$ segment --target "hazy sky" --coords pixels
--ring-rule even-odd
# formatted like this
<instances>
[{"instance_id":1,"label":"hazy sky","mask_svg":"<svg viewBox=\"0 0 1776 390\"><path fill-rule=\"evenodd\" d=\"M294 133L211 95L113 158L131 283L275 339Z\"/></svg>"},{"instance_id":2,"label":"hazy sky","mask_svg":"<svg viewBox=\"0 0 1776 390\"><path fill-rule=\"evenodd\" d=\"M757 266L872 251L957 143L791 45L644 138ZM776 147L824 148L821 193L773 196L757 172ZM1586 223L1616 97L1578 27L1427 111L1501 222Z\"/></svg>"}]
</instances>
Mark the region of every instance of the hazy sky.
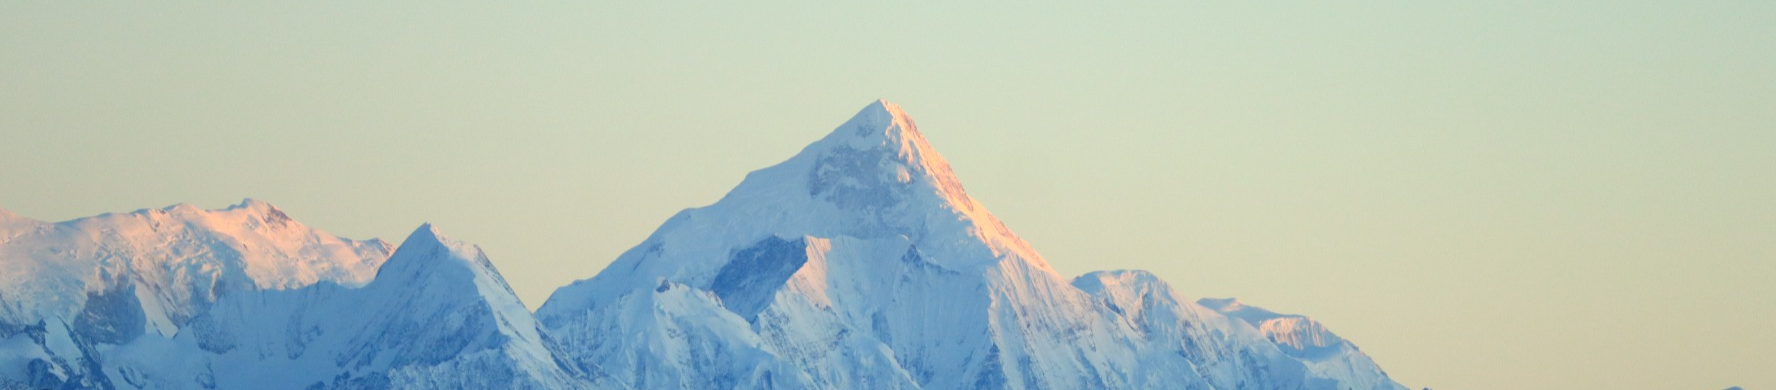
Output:
<instances>
[{"instance_id":1,"label":"hazy sky","mask_svg":"<svg viewBox=\"0 0 1776 390\"><path fill-rule=\"evenodd\" d=\"M1776 2L1373 2L1290 4L1025 4L985 1L959 5L698 3L489 5L140 3L0 2L0 207L45 221L184 203L217 209L249 196L271 202L307 224L348 237L398 240L424 221L484 247L528 305L537 306L558 286L592 275L679 209L711 204L749 172L786 159L877 97L901 103L975 196L1069 276L1097 269L1152 269L1190 297L1236 296L1258 306L1313 315L1358 344L1406 386L1443 389L1661 389L1776 388L1776 79Z\"/></svg>"}]
</instances>

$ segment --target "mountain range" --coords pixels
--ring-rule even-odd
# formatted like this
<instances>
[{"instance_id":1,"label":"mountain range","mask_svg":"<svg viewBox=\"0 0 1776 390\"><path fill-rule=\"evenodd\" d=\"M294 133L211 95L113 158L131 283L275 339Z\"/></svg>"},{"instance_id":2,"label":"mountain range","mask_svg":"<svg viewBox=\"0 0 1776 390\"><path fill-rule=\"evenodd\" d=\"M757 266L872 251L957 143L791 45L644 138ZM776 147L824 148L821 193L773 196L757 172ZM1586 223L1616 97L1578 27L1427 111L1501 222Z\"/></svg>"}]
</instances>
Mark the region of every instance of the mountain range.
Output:
<instances>
[{"instance_id":1,"label":"mountain range","mask_svg":"<svg viewBox=\"0 0 1776 390\"><path fill-rule=\"evenodd\" d=\"M423 224L399 244L341 238L301 224L270 204L252 200L216 211L181 205L49 223L0 211L0 389L1212 389L1401 390L1366 354L1310 317L1277 313L1230 299L1189 300L1154 275L1143 271L1103 271L1065 278L967 192L910 117L893 103L878 101L783 163L753 172L715 204L681 211L599 273L559 288L534 313L525 307L482 250Z\"/></svg>"}]
</instances>

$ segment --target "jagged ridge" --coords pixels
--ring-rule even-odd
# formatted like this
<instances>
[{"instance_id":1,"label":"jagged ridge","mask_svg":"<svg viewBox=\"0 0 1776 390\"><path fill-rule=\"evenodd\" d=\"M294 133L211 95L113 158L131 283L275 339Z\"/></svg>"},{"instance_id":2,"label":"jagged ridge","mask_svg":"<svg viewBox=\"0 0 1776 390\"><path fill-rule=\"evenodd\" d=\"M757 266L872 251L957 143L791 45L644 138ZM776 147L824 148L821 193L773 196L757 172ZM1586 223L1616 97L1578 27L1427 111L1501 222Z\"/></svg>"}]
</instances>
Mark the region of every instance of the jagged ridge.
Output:
<instances>
[{"instance_id":1,"label":"jagged ridge","mask_svg":"<svg viewBox=\"0 0 1776 390\"><path fill-rule=\"evenodd\" d=\"M1039 254L964 191L961 182L897 105L877 100L830 134L783 163L754 172L716 204L681 212L599 274L558 289L533 317L480 250L423 224L396 249L383 242L346 240L306 228L271 205L249 200L228 209L207 211L184 205L49 224L0 212L0 317L0 384L63 388L404 388L1059 389L1401 389L1366 356L1310 318L1272 313L1226 301L1191 302L1153 275L1138 271L1097 272L1069 280L1054 272Z\"/></svg>"},{"instance_id":2,"label":"jagged ridge","mask_svg":"<svg viewBox=\"0 0 1776 390\"><path fill-rule=\"evenodd\" d=\"M4 285L16 293L0 294L0 306L9 309L0 336L0 383L41 388L113 389L156 388L354 389L359 388L520 388L543 389L622 388L599 375L559 363L556 343L545 334L479 248L447 237L427 223L394 249L379 240L351 242L305 228L271 205L251 200L227 209L202 211L187 205L87 218L56 224L37 223L30 232L0 244L0 271L34 277L30 282ZM319 265L340 267L368 263L378 266L353 273L253 274L251 261L273 270ZM161 283L165 268L177 271L222 269L224 273L178 274ZM65 290L94 291L75 301L50 299ZM197 291L183 300L166 292ZM78 278L82 272L99 274L97 278ZM198 264L180 269L166 264Z\"/></svg>"}]
</instances>

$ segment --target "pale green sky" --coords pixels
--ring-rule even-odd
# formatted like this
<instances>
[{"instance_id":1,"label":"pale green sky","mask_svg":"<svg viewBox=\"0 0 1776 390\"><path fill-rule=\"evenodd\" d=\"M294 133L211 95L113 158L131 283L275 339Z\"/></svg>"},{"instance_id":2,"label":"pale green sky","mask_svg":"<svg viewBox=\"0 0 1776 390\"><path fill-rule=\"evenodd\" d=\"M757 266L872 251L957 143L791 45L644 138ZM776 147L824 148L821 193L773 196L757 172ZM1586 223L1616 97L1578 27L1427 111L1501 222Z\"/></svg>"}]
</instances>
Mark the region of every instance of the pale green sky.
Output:
<instances>
[{"instance_id":1,"label":"pale green sky","mask_svg":"<svg viewBox=\"0 0 1776 390\"><path fill-rule=\"evenodd\" d=\"M1375 2L1288 4L899 4L431 4L87 4L0 2L0 207L49 221L184 202L214 209L250 196L268 201L308 224L348 237L398 239L426 220L485 248L528 305L539 305L555 287L592 275L679 209L712 203L750 171L784 160L878 96L902 104L975 195L1066 274L1114 268L1152 269L1189 296L1236 296L1256 305L1315 316L1353 340L1407 386L1447 389L1661 389L1776 388L1776 65L1776 2Z\"/></svg>"}]
</instances>

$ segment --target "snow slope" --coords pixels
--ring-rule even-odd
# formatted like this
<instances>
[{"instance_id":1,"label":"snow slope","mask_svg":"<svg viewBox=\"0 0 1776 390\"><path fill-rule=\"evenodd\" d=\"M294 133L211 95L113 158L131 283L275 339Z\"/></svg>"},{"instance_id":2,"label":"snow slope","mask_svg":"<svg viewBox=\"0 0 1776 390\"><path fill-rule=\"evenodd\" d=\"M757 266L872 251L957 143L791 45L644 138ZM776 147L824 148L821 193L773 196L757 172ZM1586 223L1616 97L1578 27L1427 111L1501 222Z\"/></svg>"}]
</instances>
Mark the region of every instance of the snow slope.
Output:
<instances>
[{"instance_id":1,"label":"snow slope","mask_svg":"<svg viewBox=\"0 0 1776 390\"><path fill-rule=\"evenodd\" d=\"M1368 356L1359 350L1356 345L1333 333L1321 323L1306 316L1276 313L1265 309L1246 305L1236 299L1228 298L1218 299L1206 298L1198 301L1202 305L1259 329L1267 339L1274 343L1286 354L1306 364L1316 375L1336 379L1353 389L1376 390L1405 390L1406 388L1387 379L1387 374Z\"/></svg>"},{"instance_id":2,"label":"snow slope","mask_svg":"<svg viewBox=\"0 0 1776 390\"><path fill-rule=\"evenodd\" d=\"M110 384L98 369L97 349L107 344L122 344L146 335L168 339L230 292L298 288L324 282L356 286L368 282L393 248L381 240L357 241L340 238L302 225L271 205L250 199L223 210L202 210L186 205L91 217L58 223L36 221L9 213L0 213L0 339L0 344L27 351L0 357L0 378L33 377L87 383L83 387L107 388Z\"/></svg>"},{"instance_id":3,"label":"snow slope","mask_svg":"<svg viewBox=\"0 0 1776 390\"><path fill-rule=\"evenodd\" d=\"M74 320L89 299L138 301L145 311L146 331L169 336L226 290L284 289L302 287L325 281L354 286L367 282L394 248L381 240L356 241L333 236L300 224L269 204L250 199L223 210L202 210L183 204L160 209L149 209L123 214L108 214L58 223L46 223L15 216L0 216L0 287L0 299L7 303L0 311L0 324L25 325L54 317ZM120 291L134 296L116 296Z\"/></svg>"},{"instance_id":4,"label":"snow slope","mask_svg":"<svg viewBox=\"0 0 1776 390\"><path fill-rule=\"evenodd\" d=\"M429 225L417 229L393 254L385 242L344 240L302 227L269 205L250 201L230 209L205 211L182 206L52 224L31 222L30 233L0 242L0 267L20 278L7 281L1 301L12 316L0 331L0 382L41 388L282 389L490 388L563 389L623 387L557 361L556 346L477 247L448 238ZM86 297L76 301L59 301L52 297Z\"/></svg>"},{"instance_id":5,"label":"snow slope","mask_svg":"<svg viewBox=\"0 0 1776 390\"><path fill-rule=\"evenodd\" d=\"M558 289L534 315L526 309L480 249L422 225L397 248L379 240L352 241L303 226L269 204L250 200L219 211L183 205L48 224L0 210L0 388L113 389L1180 389L1401 390L1352 344L1307 317L1277 314L1229 300L1190 301L1146 271L1104 271L1066 279L971 196L899 106L879 100L787 161L755 172L715 204L682 211L600 273Z\"/></svg>"},{"instance_id":6,"label":"snow slope","mask_svg":"<svg viewBox=\"0 0 1776 390\"><path fill-rule=\"evenodd\" d=\"M646 388L703 388L712 386L752 388L1061 389L1085 388L1332 389L1358 383L1313 371L1250 326L1180 298L1146 274L1094 274L1072 282L1055 273L1039 255L964 191L945 160L924 140L912 119L894 104L879 100L789 160L754 173L714 205L682 211L599 274L557 290L538 312L539 319L562 341L571 362L618 372L623 382Z\"/></svg>"}]
</instances>

